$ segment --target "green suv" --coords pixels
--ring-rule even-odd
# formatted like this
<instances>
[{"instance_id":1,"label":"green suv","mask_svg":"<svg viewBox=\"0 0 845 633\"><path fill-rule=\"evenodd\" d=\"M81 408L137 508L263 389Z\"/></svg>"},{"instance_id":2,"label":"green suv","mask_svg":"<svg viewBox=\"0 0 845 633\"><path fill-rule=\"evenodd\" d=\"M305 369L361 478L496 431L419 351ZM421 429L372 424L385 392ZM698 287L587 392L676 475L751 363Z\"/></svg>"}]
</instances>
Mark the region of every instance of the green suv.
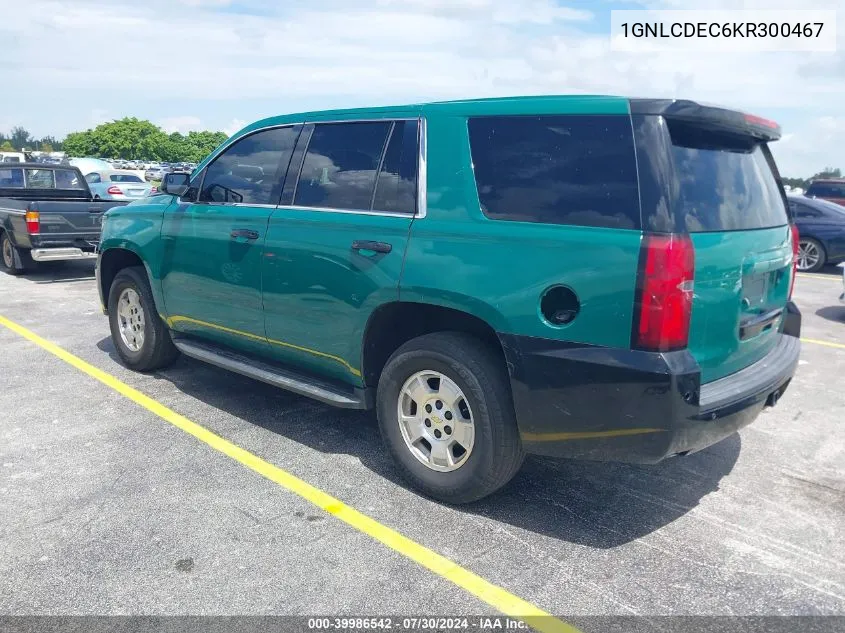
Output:
<instances>
[{"instance_id":1,"label":"green suv","mask_svg":"<svg viewBox=\"0 0 845 633\"><path fill-rule=\"evenodd\" d=\"M514 477L526 454L648 463L700 450L744 427L784 392L798 364L800 314L791 302L796 240L777 170L767 144L780 136L778 125L759 117L685 101L589 96L548 96L475 100L278 116L251 124L217 149L191 174L169 174L158 195L106 213L96 273L116 350L127 366L142 371L159 369L183 354L339 407L375 409L384 441L409 483L431 497L454 503L470 502L493 492Z\"/></svg>"}]
</instances>

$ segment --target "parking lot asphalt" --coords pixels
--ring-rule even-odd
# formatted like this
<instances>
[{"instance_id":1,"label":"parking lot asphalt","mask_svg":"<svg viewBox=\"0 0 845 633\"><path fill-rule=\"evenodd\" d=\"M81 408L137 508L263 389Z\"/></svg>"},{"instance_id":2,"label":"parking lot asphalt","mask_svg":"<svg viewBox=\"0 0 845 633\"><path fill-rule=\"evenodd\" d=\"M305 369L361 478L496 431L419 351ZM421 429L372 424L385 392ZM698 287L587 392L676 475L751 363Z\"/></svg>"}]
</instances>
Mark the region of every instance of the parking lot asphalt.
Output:
<instances>
[{"instance_id":1,"label":"parking lot asphalt","mask_svg":"<svg viewBox=\"0 0 845 633\"><path fill-rule=\"evenodd\" d=\"M119 364L98 302L91 262L47 266L22 278L0 275L0 314L221 437L336 498L356 510L538 608L559 615L845 615L845 344L845 306L837 301L842 289L837 269L798 278L794 296L803 314L804 345L798 373L780 403L738 434L700 453L649 467L529 458L520 474L500 493L470 506L450 507L431 502L404 487L381 442L373 414L337 410L186 358L164 371L143 376ZM227 456L4 326L0 328L0 614L350 614L481 614L495 611L486 601Z\"/></svg>"}]
</instances>

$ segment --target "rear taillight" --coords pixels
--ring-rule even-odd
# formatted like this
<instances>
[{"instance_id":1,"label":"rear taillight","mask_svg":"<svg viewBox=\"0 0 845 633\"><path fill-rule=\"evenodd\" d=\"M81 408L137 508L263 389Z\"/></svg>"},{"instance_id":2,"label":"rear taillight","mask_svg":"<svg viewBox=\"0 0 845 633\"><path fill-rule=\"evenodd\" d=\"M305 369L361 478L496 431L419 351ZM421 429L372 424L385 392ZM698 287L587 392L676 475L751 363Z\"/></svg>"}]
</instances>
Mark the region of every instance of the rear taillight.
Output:
<instances>
[{"instance_id":1,"label":"rear taillight","mask_svg":"<svg viewBox=\"0 0 845 633\"><path fill-rule=\"evenodd\" d=\"M635 302L634 325L632 335L632 347L639 349L662 352L686 348L688 344L693 297L694 271L694 247L689 235L649 235L644 237L641 248Z\"/></svg>"},{"instance_id":2,"label":"rear taillight","mask_svg":"<svg viewBox=\"0 0 845 633\"><path fill-rule=\"evenodd\" d=\"M797 225L794 223L790 225L793 257L792 268L792 276L790 284L789 295L790 300L792 295L796 277L797 269L799 246L799 231Z\"/></svg>"},{"instance_id":3,"label":"rear taillight","mask_svg":"<svg viewBox=\"0 0 845 633\"><path fill-rule=\"evenodd\" d=\"M152 185L150 194L156 194L158 190L159 189L155 186L153 186Z\"/></svg>"},{"instance_id":4,"label":"rear taillight","mask_svg":"<svg viewBox=\"0 0 845 633\"><path fill-rule=\"evenodd\" d=\"M114 185L108 188L107 193L110 195L122 195L123 193L121 189L118 186Z\"/></svg>"},{"instance_id":5,"label":"rear taillight","mask_svg":"<svg viewBox=\"0 0 845 633\"><path fill-rule=\"evenodd\" d=\"M25 214L25 221L28 234L38 234L40 231L40 215L38 211L27 211Z\"/></svg>"}]
</instances>

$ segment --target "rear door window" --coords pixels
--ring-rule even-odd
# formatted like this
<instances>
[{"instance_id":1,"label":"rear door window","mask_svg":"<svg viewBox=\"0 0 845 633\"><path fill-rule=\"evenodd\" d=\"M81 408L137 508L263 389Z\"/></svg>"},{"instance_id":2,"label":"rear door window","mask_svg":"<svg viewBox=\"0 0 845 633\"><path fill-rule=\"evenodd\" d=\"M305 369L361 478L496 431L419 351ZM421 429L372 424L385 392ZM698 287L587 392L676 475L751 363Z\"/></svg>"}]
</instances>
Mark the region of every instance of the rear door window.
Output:
<instances>
[{"instance_id":1,"label":"rear door window","mask_svg":"<svg viewBox=\"0 0 845 633\"><path fill-rule=\"evenodd\" d=\"M277 205L281 190L281 177L287 167L299 133L299 126L291 126L264 130L239 139L214 160L207 168L199 198L201 202Z\"/></svg>"},{"instance_id":2,"label":"rear door window","mask_svg":"<svg viewBox=\"0 0 845 633\"><path fill-rule=\"evenodd\" d=\"M297 206L351 210L371 210L377 177L388 134L391 129L391 120L384 121L316 124L307 149L296 188L293 205ZM386 198L390 198L390 193L385 193Z\"/></svg>"},{"instance_id":3,"label":"rear door window","mask_svg":"<svg viewBox=\"0 0 845 633\"><path fill-rule=\"evenodd\" d=\"M481 210L487 217L502 220L634 229L641 227L634 144L630 118L626 115L556 115L552 116L514 116L469 118L468 125L473 165Z\"/></svg>"},{"instance_id":4,"label":"rear door window","mask_svg":"<svg viewBox=\"0 0 845 633\"><path fill-rule=\"evenodd\" d=\"M418 144L418 121L396 121L393 127L378 177L372 208L377 211L413 214L416 210L417 190L417 167L419 151Z\"/></svg>"},{"instance_id":5,"label":"rear door window","mask_svg":"<svg viewBox=\"0 0 845 633\"><path fill-rule=\"evenodd\" d=\"M689 126L670 124L669 129L672 142L672 155L677 182L677 202L683 216L686 230L692 233L747 230L769 228L787 224L786 204L773 170L773 161L766 147L747 138L733 138L717 135Z\"/></svg>"}]
</instances>

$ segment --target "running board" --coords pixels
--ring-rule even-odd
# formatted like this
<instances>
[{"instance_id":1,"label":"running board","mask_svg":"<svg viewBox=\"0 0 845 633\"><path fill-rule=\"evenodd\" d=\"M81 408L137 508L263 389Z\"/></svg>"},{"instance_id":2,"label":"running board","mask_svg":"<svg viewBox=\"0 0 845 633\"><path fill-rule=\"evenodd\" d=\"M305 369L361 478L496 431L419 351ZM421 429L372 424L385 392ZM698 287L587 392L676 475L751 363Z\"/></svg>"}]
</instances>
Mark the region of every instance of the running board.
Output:
<instances>
[{"instance_id":1,"label":"running board","mask_svg":"<svg viewBox=\"0 0 845 633\"><path fill-rule=\"evenodd\" d=\"M337 407L353 409L369 409L365 391L350 387L346 390L342 388L308 378L289 370L207 343L175 336L173 342L180 351L187 356L304 396L312 398Z\"/></svg>"}]
</instances>

